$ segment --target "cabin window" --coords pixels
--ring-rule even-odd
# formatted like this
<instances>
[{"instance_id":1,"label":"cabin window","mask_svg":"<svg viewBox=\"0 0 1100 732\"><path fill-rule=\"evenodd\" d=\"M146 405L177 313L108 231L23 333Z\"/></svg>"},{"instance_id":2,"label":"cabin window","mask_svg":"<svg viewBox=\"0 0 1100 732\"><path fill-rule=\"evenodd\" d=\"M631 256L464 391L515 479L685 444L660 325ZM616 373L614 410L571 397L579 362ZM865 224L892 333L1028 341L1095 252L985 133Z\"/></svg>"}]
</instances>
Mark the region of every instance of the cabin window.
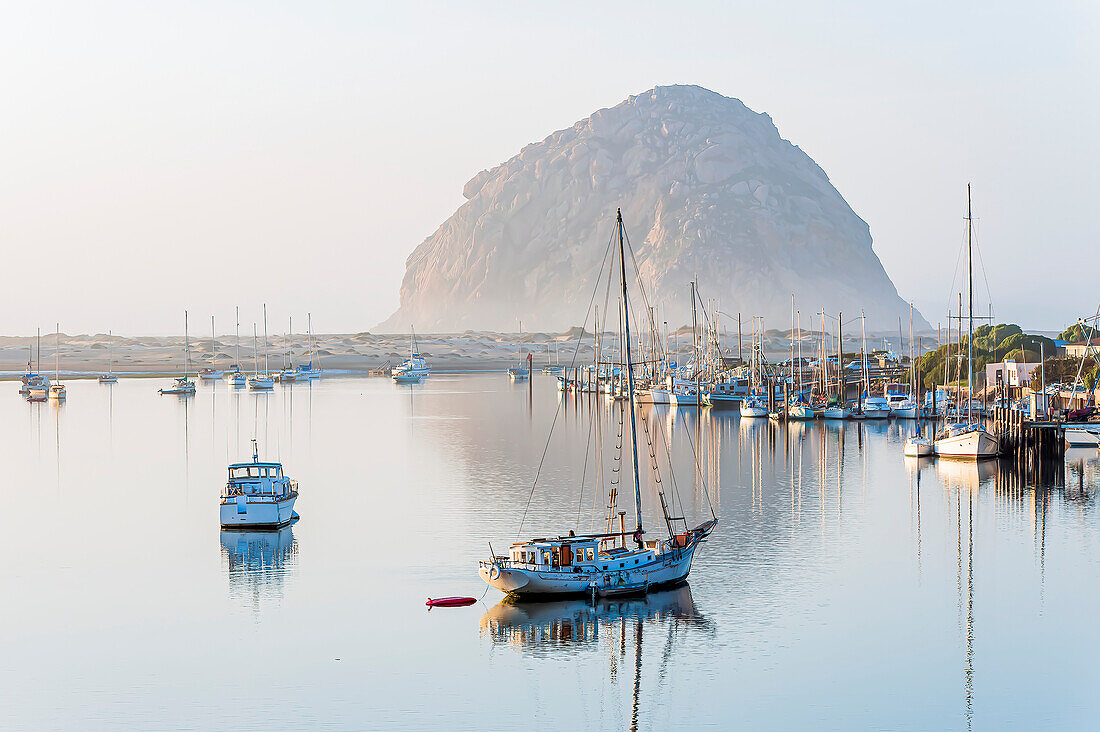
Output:
<instances>
[{"instance_id":1,"label":"cabin window","mask_svg":"<svg viewBox=\"0 0 1100 732\"><path fill-rule=\"evenodd\" d=\"M543 564L550 564L551 562L551 556L549 551L544 551L543 554Z\"/></svg>"},{"instance_id":2,"label":"cabin window","mask_svg":"<svg viewBox=\"0 0 1100 732\"><path fill-rule=\"evenodd\" d=\"M634 564L636 564L637 565L639 561L640 560L636 559L634 560Z\"/></svg>"},{"instance_id":3,"label":"cabin window","mask_svg":"<svg viewBox=\"0 0 1100 732\"><path fill-rule=\"evenodd\" d=\"M624 562L620 562L619 565L620 568L623 568L625 563Z\"/></svg>"},{"instance_id":4,"label":"cabin window","mask_svg":"<svg viewBox=\"0 0 1100 732\"><path fill-rule=\"evenodd\" d=\"M586 555L585 559L589 562L593 562L595 557L594 556L594 548L586 548Z\"/></svg>"}]
</instances>

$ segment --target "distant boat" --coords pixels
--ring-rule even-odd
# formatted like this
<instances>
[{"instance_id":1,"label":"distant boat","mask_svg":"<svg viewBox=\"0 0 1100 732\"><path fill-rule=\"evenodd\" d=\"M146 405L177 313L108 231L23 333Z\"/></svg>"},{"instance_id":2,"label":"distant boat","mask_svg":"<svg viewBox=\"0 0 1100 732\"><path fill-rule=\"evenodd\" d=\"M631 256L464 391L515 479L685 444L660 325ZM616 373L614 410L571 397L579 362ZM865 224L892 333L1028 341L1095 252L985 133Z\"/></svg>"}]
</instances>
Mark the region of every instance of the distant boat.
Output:
<instances>
[{"instance_id":1,"label":"distant boat","mask_svg":"<svg viewBox=\"0 0 1100 732\"><path fill-rule=\"evenodd\" d=\"M229 477L221 497L220 514L220 524L223 529L277 529L288 525L299 517L293 510L298 494L298 484L284 475L282 463L271 461L259 461L257 441L253 440L252 462L232 463L228 469Z\"/></svg>"},{"instance_id":2,"label":"distant boat","mask_svg":"<svg viewBox=\"0 0 1100 732\"><path fill-rule=\"evenodd\" d=\"M28 360L27 372L22 377L20 389L20 393L27 396L33 401L42 401L46 399L50 384L49 378L41 372L41 334L39 328L36 335L37 349L37 357L34 371L31 367L31 359Z\"/></svg>"},{"instance_id":3,"label":"distant boat","mask_svg":"<svg viewBox=\"0 0 1100 732\"><path fill-rule=\"evenodd\" d=\"M970 301L968 312L968 386L967 399L968 413L966 422L948 426L944 431L944 436L934 441L934 448L936 456L975 459L994 457L1000 453L1000 439L983 426L974 416L973 406L975 401L972 397L974 392L973 321L972 220L970 200L970 186L968 185L967 239L968 257L968 294Z\"/></svg>"},{"instance_id":4,"label":"distant boat","mask_svg":"<svg viewBox=\"0 0 1100 732\"><path fill-rule=\"evenodd\" d=\"M822 418L829 420L845 420L851 418L851 412L845 407L841 405L832 405L825 407L822 411Z\"/></svg>"},{"instance_id":5,"label":"distant boat","mask_svg":"<svg viewBox=\"0 0 1100 732\"><path fill-rule=\"evenodd\" d=\"M109 331L109 340L108 353L109 359L108 368L108 372L99 376L97 380L101 383L117 383L117 378L113 373L113 335L111 331Z\"/></svg>"},{"instance_id":6,"label":"distant boat","mask_svg":"<svg viewBox=\"0 0 1100 732\"><path fill-rule=\"evenodd\" d=\"M56 327L55 336L55 376L54 383L48 387L48 399L59 402L67 400L67 394L66 387L61 383L59 375L59 355L60 351L59 332L59 322Z\"/></svg>"},{"instance_id":7,"label":"distant boat","mask_svg":"<svg viewBox=\"0 0 1100 732\"><path fill-rule=\"evenodd\" d=\"M508 376L513 381L522 381L528 379L528 371L526 366L517 364L508 368Z\"/></svg>"},{"instance_id":8,"label":"distant boat","mask_svg":"<svg viewBox=\"0 0 1100 732\"><path fill-rule=\"evenodd\" d=\"M863 416L868 419L886 419L890 416L891 410L888 401L885 397L873 397L865 395L861 407Z\"/></svg>"},{"instance_id":9,"label":"distant boat","mask_svg":"<svg viewBox=\"0 0 1100 732\"><path fill-rule=\"evenodd\" d=\"M315 349L312 336L311 319L311 314L307 314L307 340L309 355L309 361L305 364L298 364L297 371L299 377L310 379L320 378L322 374L322 370L314 365Z\"/></svg>"},{"instance_id":10,"label":"distant boat","mask_svg":"<svg viewBox=\"0 0 1100 732\"><path fill-rule=\"evenodd\" d=\"M418 351L415 335L415 330L411 328L411 352L410 357L392 369L391 376L399 383L414 383L420 379L412 380L412 377L417 376L423 378L428 376L431 370L425 359Z\"/></svg>"},{"instance_id":11,"label":"distant boat","mask_svg":"<svg viewBox=\"0 0 1100 732\"><path fill-rule=\"evenodd\" d=\"M239 330L239 307L235 307L235 361L230 370L225 373L225 377L229 384L235 387L241 387L247 385L247 379L244 373L240 369L240 353Z\"/></svg>"},{"instance_id":12,"label":"distant boat","mask_svg":"<svg viewBox=\"0 0 1100 732\"><path fill-rule=\"evenodd\" d=\"M925 457L934 455L934 447L932 441L918 433L907 438L904 444L903 453L906 457Z\"/></svg>"},{"instance_id":13,"label":"distant boat","mask_svg":"<svg viewBox=\"0 0 1100 732\"><path fill-rule=\"evenodd\" d=\"M163 388L159 390L160 394L188 395L196 393L195 383L189 377L191 367L189 343L188 313L185 309L185 371L184 375L175 379L175 383L168 388Z\"/></svg>"},{"instance_id":14,"label":"distant boat","mask_svg":"<svg viewBox=\"0 0 1100 732\"><path fill-rule=\"evenodd\" d=\"M201 380L217 380L222 378L223 374L222 370L218 369L216 362L217 357L215 339L214 315L211 315L211 366L207 368L203 368L198 373Z\"/></svg>"},{"instance_id":15,"label":"distant boat","mask_svg":"<svg viewBox=\"0 0 1100 732\"><path fill-rule=\"evenodd\" d=\"M248 379L248 386L250 390L259 391L269 391L274 389L274 379L268 370L267 329L266 304L263 307L264 328L265 332L264 347L264 362L265 368L262 374L255 370L253 376ZM254 368L258 370L258 355L256 345L256 340L257 336L255 323L254 325Z\"/></svg>"}]
</instances>

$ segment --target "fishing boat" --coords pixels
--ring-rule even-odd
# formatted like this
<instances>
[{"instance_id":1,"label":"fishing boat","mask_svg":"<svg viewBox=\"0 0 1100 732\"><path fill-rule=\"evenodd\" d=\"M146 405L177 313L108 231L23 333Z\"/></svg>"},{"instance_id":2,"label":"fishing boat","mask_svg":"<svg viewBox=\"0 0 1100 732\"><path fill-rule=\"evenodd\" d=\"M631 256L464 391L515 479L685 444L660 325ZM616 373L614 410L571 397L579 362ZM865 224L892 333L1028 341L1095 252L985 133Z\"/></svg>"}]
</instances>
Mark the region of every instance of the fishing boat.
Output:
<instances>
[{"instance_id":1,"label":"fishing boat","mask_svg":"<svg viewBox=\"0 0 1100 732\"><path fill-rule=\"evenodd\" d=\"M968 270L968 345L967 364L968 382L967 403L969 408L966 422L953 424L946 427L942 436L933 443L936 456L958 458L975 459L994 457L1000 453L1000 442L998 437L984 427L982 423L974 418L972 394L974 393L973 318L972 223L970 188L968 183L967 238Z\"/></svg>"},{"instance_id":2,"label":"fishing boat","mask_svg":"<svg viewBox=\"0 0 1100 732\"><path fill-rule=\"evenodd\" d=\"M702 402L700 392L701 390L696 382L690 382L675 380L673 386L669 393L669 404L681 407L689 407L693 408L701 406Z\"/></svg>"},{"instance_id":3,"label":"fishing boat","mask_svg":"<svg viewBox=\"0 0 1100 732\"><path fill-rule=\"evenodd\" d=\"M108 369L107 373L102 374L97 378L100 383L117 383L117 378L113 373L113 335L111 331L109 331L108 357Z\"/></svg>"},{"instance_id":4,"label":"fishing boat","mask_svg":"<svg viewBox=\"0 0 1100 732\"><path fill-rule=\"evenodd\" d=\"M510 381L524 381L528 379L528 371L527 367L520 364L516 364L509 367L507 371Z\"/></svg>"},{"instance_id":5,"label":"fishing boat","mask_svg":"<svg viewBox=\"0 0 1100 732\"><path fill-rule=\"evenodd\" d=\"M282 463L271 461L259 461L257 440L253 440L253 453L251 462L233 463L228 468L228 480L221 496L220 521L222 529L278 529L288 525L299 517L293 510L298 494L298 484L284 475Z\"/></svg>"},{"instance_id":6,"label":"fishing boat","mask_svg":"<svg viewBox=\"0 0 1100 732\"><path fill-rule=\"evenodd\" d=\"M225 377L230 386L239 387L247 386L247 378L240 368L239 314L239 307L235 307L235 363L232 364L230 370L225 372Z\"/></svg>"},{"instance_id":7,"label":"fishing boat","mask_svg":"<svg viewBox=\"0 0 1100 732\"><path fill-rule=\"evenodd\" d=\"M649 389L649 401L653 404L670 404L670 394L669 389L663 386L651 385Z\"/></svg>"},{"instance_id":8,"label":"fishing boat","mask_svg":"<svg viewBox=\"0 0 1100 732\"><path fill-rule=\"evenodd\" d=\"M616 407L628 415L631 463L633 467L634 529L626 529L626 511L618 511L618 527L614 525L618 483L613 483L610 489L605 531L597 534L578 534L573 531L558 537L533 539L512 544L507 555L492 555L479 565L479 576L492 587L521 597L574 595L609 596L647 593L660 587L677 585L687 579L696 550L719 523L712 510L710 519L690 529L684 516L670 516L662 487L657 490L668 538L648 538L643 523L642 492L640 482L638 433L634 394L634 379L629 316L622 320L627 401ZM625 315L629 313L623 222L620 211L616 219L619 271L622 296L620 307ZM648 438L650 428L646 426L652 469L657 470L657 452Z\"/></svg>"},{"instance_id":9,"label":"fishing boat","mask_svg":"<svg viewBox=\"0 0 1100 732\"><path fill-rule=\"evenodd\" d=\"M191 365L189 346L188 323L188 313L185 309L185 372L183 376L176 378L173 385L167 388L160 389L159 393L163 395L190 395L196 392L195 383L189 377Z\"/></svg>"},{"instance_id":10,"label":"fishing boat","mask_svg":"<svg viewBox=\"0 0 1100 732\"><path fill-rule=\"evenodd\" d=\"M748 395L748 381L743 379L731 379L714 383L704 395L704 402L714 410L732 409L739 408L742 402Z\"/></svg>"},{"instance_id":11,"label":"fishing boat","mask_svg":"<svg viewBox=\"0 0 1100 732\"><path fill-rule=\"evenodd\" d=\"M222 370L218 369L216 362L217 358L215 338L215 320L213 314L211 317L211 366L199 370L198 374L201 380L218 380L222 378L223 374Z\"/></svg>"},{"instance_id":12,"label":"fishing boat","mask_svg":"<svg viewBox=\"0 0 1100 732\"><path fill-rule=\"evenodd\" d=\"M266 304L264 304L263 309L264 328L265 332L264 347L264 370L262 374L258 370L258 356L256 340L257 338L256 326L254 322L254 371L253 376L248 379L248 389L255 391L270 391L274 389L274 379L268 370L267 324L266 309Z\"/></svg>"},{"instance_id":13,"label":"fishing boat","mask_svg":"<svg viewBox=\"0 0 1100 732\"><path fill-rule=\"evenodd\" d=\"M52 384L48 388L48 399L52 401L60 402L67 400L67 391L65 386L61 383L59 375L59 356L60 352L59 329L59 322L55 329L55 378Z\"/></svg>"}]
</instances>

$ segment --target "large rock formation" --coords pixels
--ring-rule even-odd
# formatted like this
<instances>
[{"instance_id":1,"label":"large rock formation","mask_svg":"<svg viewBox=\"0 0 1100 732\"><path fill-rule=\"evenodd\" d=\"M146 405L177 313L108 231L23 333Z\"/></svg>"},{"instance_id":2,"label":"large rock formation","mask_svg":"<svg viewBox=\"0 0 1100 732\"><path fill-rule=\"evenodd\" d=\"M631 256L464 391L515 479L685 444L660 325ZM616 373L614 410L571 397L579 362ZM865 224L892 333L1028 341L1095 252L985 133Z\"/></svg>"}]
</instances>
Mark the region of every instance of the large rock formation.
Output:
<instances>
[{"instance_id":1,"label":"large rock formation","mask_svg":"<svg viewBox=\"0 0 1100 732\"><path fill-rule=\"evenodd\" d=\"M868 328L894 329L909 313L874 252L867 224L857 216L810 157L780 136L769 116L751 111L741 102L695 86L656 87L527 146L509 161L473 176L462 191L468 200L408 257L398 310L378 330L454 331L472 329L515 331L520 322L526 330L562 330L583 321L614 225L615 209L621 207L645 289L671 327L690 321L689 280L697 275L702 298L717 299L722 312L765 316L765 327L789 328L792 292L804 315L819 310L868 313ZM928 324L917 315L919 329Z\"/></svg>"}]
</instances>

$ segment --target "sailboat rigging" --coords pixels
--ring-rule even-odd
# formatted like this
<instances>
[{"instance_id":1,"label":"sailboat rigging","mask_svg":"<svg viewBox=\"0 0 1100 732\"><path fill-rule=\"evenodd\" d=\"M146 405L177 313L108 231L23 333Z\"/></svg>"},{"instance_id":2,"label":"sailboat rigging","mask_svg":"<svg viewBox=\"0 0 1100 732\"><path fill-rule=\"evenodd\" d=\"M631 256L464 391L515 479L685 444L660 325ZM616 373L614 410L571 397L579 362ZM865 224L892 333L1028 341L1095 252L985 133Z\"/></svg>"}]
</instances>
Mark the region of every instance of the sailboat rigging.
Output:
<instances>
[{"instance_id":1,"label":"sailboat rigging","mask_svg":"<svg viewBox=\"0 0 1100 732\"><path fill-rule=\"evenodd\" d=\"M619 510L619 531L612 524L617 479L612 479L607 525L603 533L578 534L571 530L564 536L535 539L513 543L507 555L493 555L479 565L479 574L486 583L502 591L521 596L544 596L586 594L603 596L644 594L659 587L673 586L686 581L696 549L714 529L718 521L712 510L712 518L689 530L684 516L671 517L659 478L657 491L668 532L668 539L647 540L644 526L638 455L638 433L635 403L629 300L626 270L626 237L620 210L616 217L615 234L609 246L610 253L616 237L621 293L622 350L624 358L626 399L616 403L620 409L629 410L630 448L634 495L634 529L626 530L625 512ZM650 441L651 467L657 472L656 453ZM678 533L673 530L673 522L682 521L685 529ZM634 548L627 547L628 537L633 540Z\"/></svg>"}]
</instances>

